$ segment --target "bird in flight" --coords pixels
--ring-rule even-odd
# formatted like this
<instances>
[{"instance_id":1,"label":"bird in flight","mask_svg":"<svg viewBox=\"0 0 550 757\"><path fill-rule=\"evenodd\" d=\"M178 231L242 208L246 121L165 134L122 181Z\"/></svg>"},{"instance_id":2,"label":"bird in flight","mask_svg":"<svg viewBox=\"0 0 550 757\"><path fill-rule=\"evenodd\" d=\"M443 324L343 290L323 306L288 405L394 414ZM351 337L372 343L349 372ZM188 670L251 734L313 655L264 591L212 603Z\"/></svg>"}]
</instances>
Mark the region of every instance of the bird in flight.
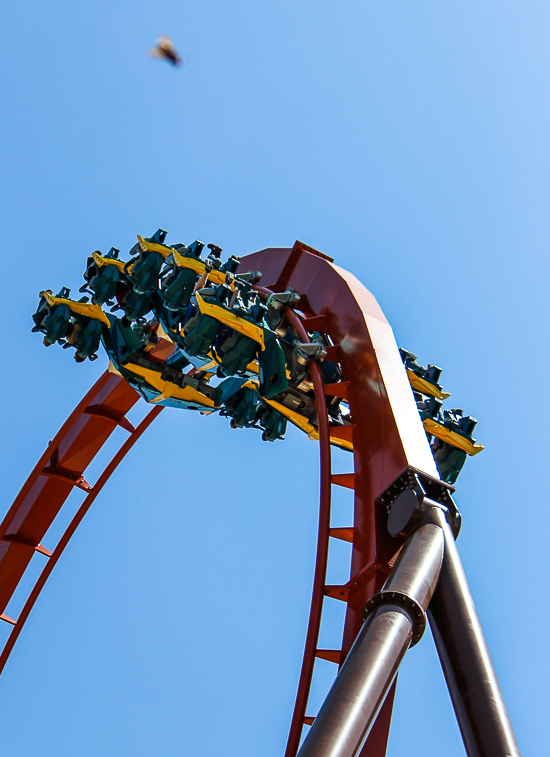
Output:
<instances>
[{"instance_id":1,"label":"bird in flight","mask_svg":"<svg viewBox=\"0 0 550 757\"><path fill-rule=\"evenodd\" d=\"M156 47L151 50L151 56L167 60L175 66L179 65L183 62L181 57L176 50L171 40L167 37L162 37L158 39Z\"/></svg>"}]
</instances>

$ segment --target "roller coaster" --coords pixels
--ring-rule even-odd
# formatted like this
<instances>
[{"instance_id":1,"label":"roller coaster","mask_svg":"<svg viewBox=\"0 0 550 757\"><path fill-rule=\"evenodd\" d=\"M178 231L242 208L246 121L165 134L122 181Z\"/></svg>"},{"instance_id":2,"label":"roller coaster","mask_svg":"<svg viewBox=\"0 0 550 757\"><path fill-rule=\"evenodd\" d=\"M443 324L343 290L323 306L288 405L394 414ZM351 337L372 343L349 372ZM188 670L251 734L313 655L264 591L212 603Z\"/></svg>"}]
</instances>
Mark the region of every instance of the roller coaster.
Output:
<instances>
[{"instance_id":1,"label":"roller coaster","mask_svg":"<svg viewBox=\"0 0 550 757\"><path fill-rule=\"evenodd\" d=\"M110 364L50 443L0 524L0 618L13 627L0 656L0 674L36 601L72 535L118 465L165 406L225 416L233 428L259 429L263 441L282 441L289 422L318 443L320 458L320 498L317 547L311 605L302 665L285 757L382 757L386 752L397 670L407 648L418 642L429 619L467 752L473 755L520 755L455 544L462 520L452 495L465 460L484 449L472 436L477 421L460 410L442 408L450 395L442 390L440 367L419 365L414 354L398 348L391 328L372 294L351 274L335 265L333 259L297 240L292 248L271 248L222 262L222 249L213 243L167 244L164 229L148 237L140 237L124 262L115 248L89 256L78 301L66 289L41 291L32 331L42 333L44 345L72 349L76 362L95 361L102 346ZM323 605L329 598L347 603L340 649L317 648ZM327 699L316 716L306 714L315 660L332 661L339 671ZM329 539L349 541L352 548L350 579L343 585L326 584ZM41 542L75 486L87 495L52 552ZM16 620L7 615L8 605L36 551L48 559ZM86 470L117 426L127 431L127 438L92 486L85 478ZM331 487L345 487L354 498L354 523L331 526ZM331 446L349 451L349 472L334 474L331 469ZM135 428L126 416L140 398L153 407Z\"/></svg>"}]
</instances>

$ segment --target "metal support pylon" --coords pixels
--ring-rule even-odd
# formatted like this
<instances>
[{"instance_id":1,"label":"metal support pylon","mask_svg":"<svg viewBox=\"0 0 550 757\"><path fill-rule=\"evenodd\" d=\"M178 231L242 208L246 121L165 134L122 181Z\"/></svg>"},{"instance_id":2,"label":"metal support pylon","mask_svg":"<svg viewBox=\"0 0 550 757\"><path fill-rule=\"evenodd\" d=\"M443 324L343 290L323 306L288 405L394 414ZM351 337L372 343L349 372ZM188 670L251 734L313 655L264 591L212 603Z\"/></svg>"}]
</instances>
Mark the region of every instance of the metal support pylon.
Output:
<instances>
[{"instance_id":1,"label":"metal support pylon","mask_svg":"<svg viewBox=\"0 0 550 757\"><path fill-rule=\"evenodd\" d=\"M438 586L428 608L428 617L465 747L469 757L519 757L520 753L487 645L454 538L441 509L435 509L433 515L445 533L445 553Z\"/></svg>"},{"instance_id":2,"label":"metal support pylon","mask_svg":"<svg viewBox=\"0 0 550 757\"><path fill-rule=\"evenodd\" d=\"M369 600L365 609L366 620L348 656L298 753L298 757L356 757L362 748L408 648L419 641L425 629L427 611L468 757L521 757L468 585L448 518L454 523L458 521L456 512L424 496L420 486L401 492L392 504L388 524L391 535L406 532L407 540L383 589Z\"/></svg>"}]
</instances>

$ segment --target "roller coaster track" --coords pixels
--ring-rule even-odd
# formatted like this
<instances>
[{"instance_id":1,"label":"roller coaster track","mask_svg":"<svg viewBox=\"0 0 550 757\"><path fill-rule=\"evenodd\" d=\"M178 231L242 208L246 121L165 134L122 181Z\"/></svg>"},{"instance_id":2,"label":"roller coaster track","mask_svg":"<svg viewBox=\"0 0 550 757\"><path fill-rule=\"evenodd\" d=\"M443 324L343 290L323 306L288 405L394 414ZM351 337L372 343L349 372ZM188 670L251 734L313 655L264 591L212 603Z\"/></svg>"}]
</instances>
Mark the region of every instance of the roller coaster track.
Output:
<instances>
[{"instance_id":1,"label":"roller coaster track","mask_svg":"<svg viewBox=\"0 0 550 757\"><path fill-rule=\"evenodd\" d=\"M304 343L311 341L310 332L320 332L330 337L327 359L341 365L342 382L324 385L319 364L311 360L310 370L317 410L320 459L320 497L318 537L311 606L301 672L285 757L296 757L304 725L311 725L315 715L307 715L307 705L316 658L342 664L362 624L362 613L367 600L383 586L401 543L387 534L383 509L374 500L408 469L418 470L432 481L439 478L392 331L374 297L353 275L334 265L330 259L299 243L292 248L269 248L243 258L240 270L262 270L262 285L255 288L264 296L292 287L300 296L300 312L287 307L284 315ZM40 593L72 535L118 465L163 408L156 404L135 429L125 416L140 397L121 376L106 371L84 397L46 449L0 525L0 618L14 626L0 657L0 673ZM324 601L330 599L347 603L341 648L329 650L317 648ZM36 551L49 558L17 619L10 618L4 611ZM88 494L52 553L40 543L75 486ZM342 585L327 585L326 576L330 538L344 540L352 545L350 581ZM381 757L385 754L395 687L395 683L360 754ZM84 477L87 468L117 426L126 430L129 435L92 487ZM354 494L354 522L331 527L331 487L342 486ZM352 425L331 425L327 410L326 395L339 397L349 403ZM333 474L331 468L331 442L350 449L350 472Z\"/></svg>"},{"instance_id":2,"label":"roller coaster track","mask_svg":"<svg viewBox=\"0 0 550 757\"><path fill-rule=\"evenodd\" d=\"M98 495L125 456L164 407L158 406L153 408L135 429L124 416L140 397L124 380L106 371L100 378L71 414L36 465L0 526L0 595L1 619L14 626L0 655L0 674L3 669L19 635L41 591L73 534ZM36 550L49 559L30 593L17 620L13 619L3 613ZM74 487L88 491L87 495L52 552L41 545L40 541L59 512ZM118 424L130 434L113 457L93 486L84 480L84 471Z\"/></svg>"}]
</instances>

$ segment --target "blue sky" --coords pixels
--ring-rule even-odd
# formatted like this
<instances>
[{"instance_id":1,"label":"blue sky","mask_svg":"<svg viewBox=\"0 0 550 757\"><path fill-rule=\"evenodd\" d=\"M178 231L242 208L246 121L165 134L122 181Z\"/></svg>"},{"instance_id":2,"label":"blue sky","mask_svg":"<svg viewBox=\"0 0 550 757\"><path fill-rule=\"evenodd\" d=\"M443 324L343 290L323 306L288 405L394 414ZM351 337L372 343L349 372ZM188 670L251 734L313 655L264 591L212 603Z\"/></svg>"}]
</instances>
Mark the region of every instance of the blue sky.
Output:
<instances>
[{"instance_id":1,"label":"blue sky","mask_svg":"<svg viewBox=\"0 0 550 757\"><path fill-rule=\"evenodd\" d=\"M332 256L374 292L393 327L399 344L443 368L442 383L453 395L450 403L478 418L477 437L487 448L464 468L456 498L464 517L459 546L523 755L545 755L550 734L546 711L548 602L546 553L550 519L543 485L548 458L548 314L550 214L550 6L542 2L263 1L20 2L3 5L0 52L3 89L1 206L3 213L3 360L2 511L6 510L47 443L105 365L105 359L79 366L59 348L45 350L30 328L40 288L80 287L86 258L94 249L131 248L137 233L148 236L162 225L171 243L198 238L239 256L269 246L290 246L297 238ZM314 557L318 477L315 445L292 430L284 442L265 445L254 431L231 431L224 419L166 410L124 462L79 529L37 604L0 681L0 725L5 751L46 755L188 755L238 757L282 755L295 694L306 626ZM429 634L406 658L400 679L388 756L454 757L465 754ZM160 34L169 34L188 61L178 70L146 55ZM338 643L342 607L328 609L321 636L327 646ZM313 688L311 715L331 683L332 665L320 663ZM344 581L348 556L340 544L332 552L328 579ZM352 500L338 493L334 513L347 526ZM349 471L349 460L338 452L334 468ZM54 544L61 522L48 535Z\"/></svg>"}]
</instances>

